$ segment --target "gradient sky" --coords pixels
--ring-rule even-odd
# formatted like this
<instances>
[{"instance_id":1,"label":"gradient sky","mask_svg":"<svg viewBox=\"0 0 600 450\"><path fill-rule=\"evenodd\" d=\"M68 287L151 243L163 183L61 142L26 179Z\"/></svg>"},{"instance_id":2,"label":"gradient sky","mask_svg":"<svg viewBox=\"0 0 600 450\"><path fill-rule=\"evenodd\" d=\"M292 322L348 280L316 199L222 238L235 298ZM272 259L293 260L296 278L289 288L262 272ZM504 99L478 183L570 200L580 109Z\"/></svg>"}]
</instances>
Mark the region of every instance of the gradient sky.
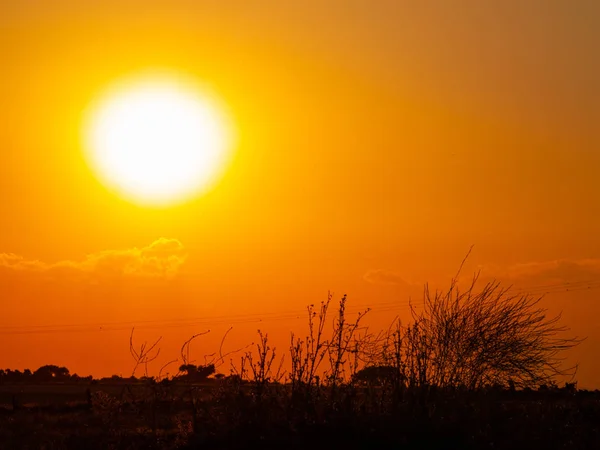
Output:
<instances>
[{"instance_id":1,"label":"gradient sky","mask_svg":"<svg viewBox=\"0 0 600 450\"><path fill-rule=\"evenodd\" d=\"M552 313L563 310L563 323L588 339L570 357L580 363L579 384L600 387L600 367L593 352L600 340L598 296L600 292L600 133L600 3L595 0L430 1L306 0L299 2L227 0L65 1L24 0L0 3L0 218L0 367L22 368L51 363L65 365L79 374L127 374L133 366L127 345L130 327L147 320L156 327L138 331L140 339L163 336L164 362L177 356L180 345L192 333L212 328L197 356L214 351L224 331L233 323L230 347L252 341L257 327L270 331L283 351L291 329L302 330L303 320L284 315L326 298L328 290L349 295L350 306L373 305L372 326L386 326L395 313L405 316L408 297L418 298L426 281L444 287L471 245L475 246L465 270L525 287L583 281L585 289L550 293L544 301ZM210 84L230 107L240 135L235 160L220 183L209 194L181 206L165 209L143 209L113 195L94 176L83 158L80 138L82 111L112 80L150 68L173 68ZM202 318L205 322L180 327L173 319ZM273 316L257 326L249 314ZM105 324L122 323L115 331Z\"/></svg>"}]
</instances>

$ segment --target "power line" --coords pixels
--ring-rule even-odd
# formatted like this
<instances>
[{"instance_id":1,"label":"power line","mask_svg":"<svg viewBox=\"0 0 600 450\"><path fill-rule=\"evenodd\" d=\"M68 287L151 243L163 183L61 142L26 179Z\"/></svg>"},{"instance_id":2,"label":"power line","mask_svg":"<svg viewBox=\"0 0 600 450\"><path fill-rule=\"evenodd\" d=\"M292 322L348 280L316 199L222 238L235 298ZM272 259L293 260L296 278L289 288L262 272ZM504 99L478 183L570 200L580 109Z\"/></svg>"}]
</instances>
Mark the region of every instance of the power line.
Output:
<instances>
[{"instance_id":1,"label":"power line","mask_svg":"<svg viewBox=\"0 0 600 450\"><path fill-rule=\"evenodd\" d=\"M50 325L10 326L0 328L0 335L37 334L51 334L60 333L112 331L130 330L134 325L136 329L154 329L191 327L191 326L250 323L257 323L307 318L307 310L300 312L287 312L265 313L264 316L258 313L246 315L230 316L218 316L199 318L187 318L183 319L136 321L88 324ZM408 306L408 302L382 302L378 304L371 304L371 308L378 305L390 307ZM365 311L369 307L356 305L345 309L347 313L353 314Z\"/></svg>"},{"instance_id":2,"label":"power line","mask_svg":"<svg viewBox=\"0 0 600 450\"><path fill-rule=\"evenodd\" d=\"M586 284L575 284L567 283L560 285L556 285L552 287L533 289L524 289L517 291L524 295L528 294L533 295L541 295L557 293L566 292L573 292L596 289L600 288L600 281L597 281Z\"/></svg>"},{"instance_id":3,"label":"power line","mask_svg":"<svg viewBox=\"0 0 600 450\"><path fill-rule=\"evenodd\" d=\"M594 280L584 280L573 282L565 282L549 284L541 285L537 285L526 287L522 287L516 289L518 290L533 290L560 287L582 285L582 284L599 283L600 280L596 279Z\"/></svg>"},{"instance_id":4,"label":"power line","mask_svg":"<svg viewBox=\"0 0 600 450\"><path fill-rule=\"evenodd\" d=\"M272 312L264 313L252 313L188 318L160 319L137 321L103 322L79 324L7 326L0 327L0 335L47 334L93 332L103 332L129 330L134 327L138 329L151 329L178 328L213 325L226 324L257 323L303 319L307 319L307 308L302 311ZM584 280L586 281L569 282L532 286L528 288L510 288L509 292L519 295L537 295L552 294L564 292L573 292L596 289L600 288L600 280ZM411 304L417 308L421 302L401 301L385 301L359 305L353 305L347 308L346 312L351 314L363 312L367 309L371 310L371 314L376 314L384 312L399 311L409 309ZM319 303L315 305L315 311L319 311Z\"/></svg>"},{"instance_id":5,"label":"power line","mask_svg":"<svg viewBox=\"0 0 600 450\"><path fill-rule=\"evenodd\" d=\"M241 319L254 319L265 320L273 316L277 317L283 315L302 315L303 317L307 315L307 307L300 311L282 311L255 313L232 314L217 316L209 316L189 318L160 319L144 320L137 320L113 322L100 322L92 323L41 325L15 326L1 326L0 330L5 330L23 328L33 328L37 329L50 328L66 328L87 326L92 327L108 327L124 325L132 326L158 323L179 323L192 322L196 323L210 321L225 321ZM349 306L346 311L352 313L374 307L403 304L408 302L389 301ZM315 304L315 310L318 311L319 304Z\"/></svg>"}]
</instances>

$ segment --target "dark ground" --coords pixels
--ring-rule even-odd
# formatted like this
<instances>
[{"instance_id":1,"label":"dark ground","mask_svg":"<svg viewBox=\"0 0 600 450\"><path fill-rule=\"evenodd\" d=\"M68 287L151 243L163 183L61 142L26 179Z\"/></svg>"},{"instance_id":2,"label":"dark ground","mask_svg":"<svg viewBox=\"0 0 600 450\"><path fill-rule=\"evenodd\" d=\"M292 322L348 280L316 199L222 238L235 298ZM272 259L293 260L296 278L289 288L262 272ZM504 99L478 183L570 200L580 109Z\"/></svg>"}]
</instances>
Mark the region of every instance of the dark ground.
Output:
<instances>
[{"instance_id":1,"label":"dark ground","mask_svg":"<svg viewBox=\"0 0 600 450\"><path fill-rule=\"evenodd\" d=\"M291 396L289 390L281 386L268 387L262 393L254 387L213 383L204 386L143 384L129 386L122 384L0 385L0 449L245 449L249 448L325 449L423 449L427 448L488 449L600 449L600 393L584 391L450 392L443 393L425 392L404 393L402 398L394 398L382 389L341 389L336 393L322 390L300 398Z\"/></svg>"}]
</instances>

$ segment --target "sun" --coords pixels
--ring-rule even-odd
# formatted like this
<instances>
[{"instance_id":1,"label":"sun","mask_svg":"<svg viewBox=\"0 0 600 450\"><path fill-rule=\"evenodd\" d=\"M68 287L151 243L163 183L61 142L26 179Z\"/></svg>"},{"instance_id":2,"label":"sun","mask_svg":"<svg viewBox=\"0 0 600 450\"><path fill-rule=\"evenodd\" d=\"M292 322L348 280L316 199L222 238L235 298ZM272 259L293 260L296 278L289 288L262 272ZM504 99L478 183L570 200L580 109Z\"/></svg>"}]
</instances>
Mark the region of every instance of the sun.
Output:
<instances>
[{"instance_id":1,"label":"sun","mask_svg":"<svg viewBox=\"0 0 600 450\"><path fill-rule=\"evenodd\" d=\"M178 75L147 74L120 81L110 88L93 103L85 114L83 132L86 159L97 176L107 187L126 199L142 205L167 206L184 202L209 190L223 173L231 156L233 140L233 131L230 120L222 104L213 93L194 80Z\"/></svg>"}]
</instances>

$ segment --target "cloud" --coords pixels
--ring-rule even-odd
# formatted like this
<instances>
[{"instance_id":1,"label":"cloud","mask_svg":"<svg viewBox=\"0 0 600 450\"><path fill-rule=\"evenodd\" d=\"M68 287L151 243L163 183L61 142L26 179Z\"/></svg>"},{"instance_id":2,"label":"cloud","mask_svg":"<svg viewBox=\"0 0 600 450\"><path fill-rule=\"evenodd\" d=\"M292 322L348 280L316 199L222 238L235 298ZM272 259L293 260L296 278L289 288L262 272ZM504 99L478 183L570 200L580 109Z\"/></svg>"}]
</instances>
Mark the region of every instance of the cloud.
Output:
<instances>
[{"instance_id":1,"label":"cloud","mask_svg":"<svg viewBox=\"0 0 600 450\"><path fill-rule=\"evenodd\" d=\"M407 286L411 285L399 275L396 273L388 270L382 269L374 269L367 271L363 277L367 282L374 284L397 285Z\"/></svg>"},{"instance_id":2,"label":"cloud","mask_svg":"<svg viewBox=\"0 0 600 450\"><path fill-rule=\"evenodd\" d=\"M570 260L565 259L539 262L531 262L523 264L517 264L509 268L508 275L513 278L526 278L530 279L540 278L545 280L564 281L574 281L586 279L597 279L600 275L600 259L590 259Z\"/></svg>"},{"instance_id":3,"label":"cloud","mask_svg":"<svg viewBox=\"0 0 600 450\"><path fill-rule=\"evenodd\" d=\"M481 267L483 276L487 279L495 278L501 281L517 285L537 285L555 283L564 283L581 281L596 280L600 280L600 259L589 258L587 259L564 259L541 261L534 261L523 263L514 264L509 266L503 267L488 265Z\"/></svg>"},{"instance_id":4,"label":"cloud","mask_svg":"<svg viewBox=\"0 0 600 450\"><path fill-rule=\"evenodd\" d=\"M108 250L87 255L82 261L72 261L68 260L55 263L47 263L36 260L28 260L18 255L7 253L0 253L0 269L14 273L36 273L47 278L116 277L125 276L170 278L176 274L187 257L182 243L175 239L160 238L146 247L121 250Z\"/></svg>"}]
</instances>

